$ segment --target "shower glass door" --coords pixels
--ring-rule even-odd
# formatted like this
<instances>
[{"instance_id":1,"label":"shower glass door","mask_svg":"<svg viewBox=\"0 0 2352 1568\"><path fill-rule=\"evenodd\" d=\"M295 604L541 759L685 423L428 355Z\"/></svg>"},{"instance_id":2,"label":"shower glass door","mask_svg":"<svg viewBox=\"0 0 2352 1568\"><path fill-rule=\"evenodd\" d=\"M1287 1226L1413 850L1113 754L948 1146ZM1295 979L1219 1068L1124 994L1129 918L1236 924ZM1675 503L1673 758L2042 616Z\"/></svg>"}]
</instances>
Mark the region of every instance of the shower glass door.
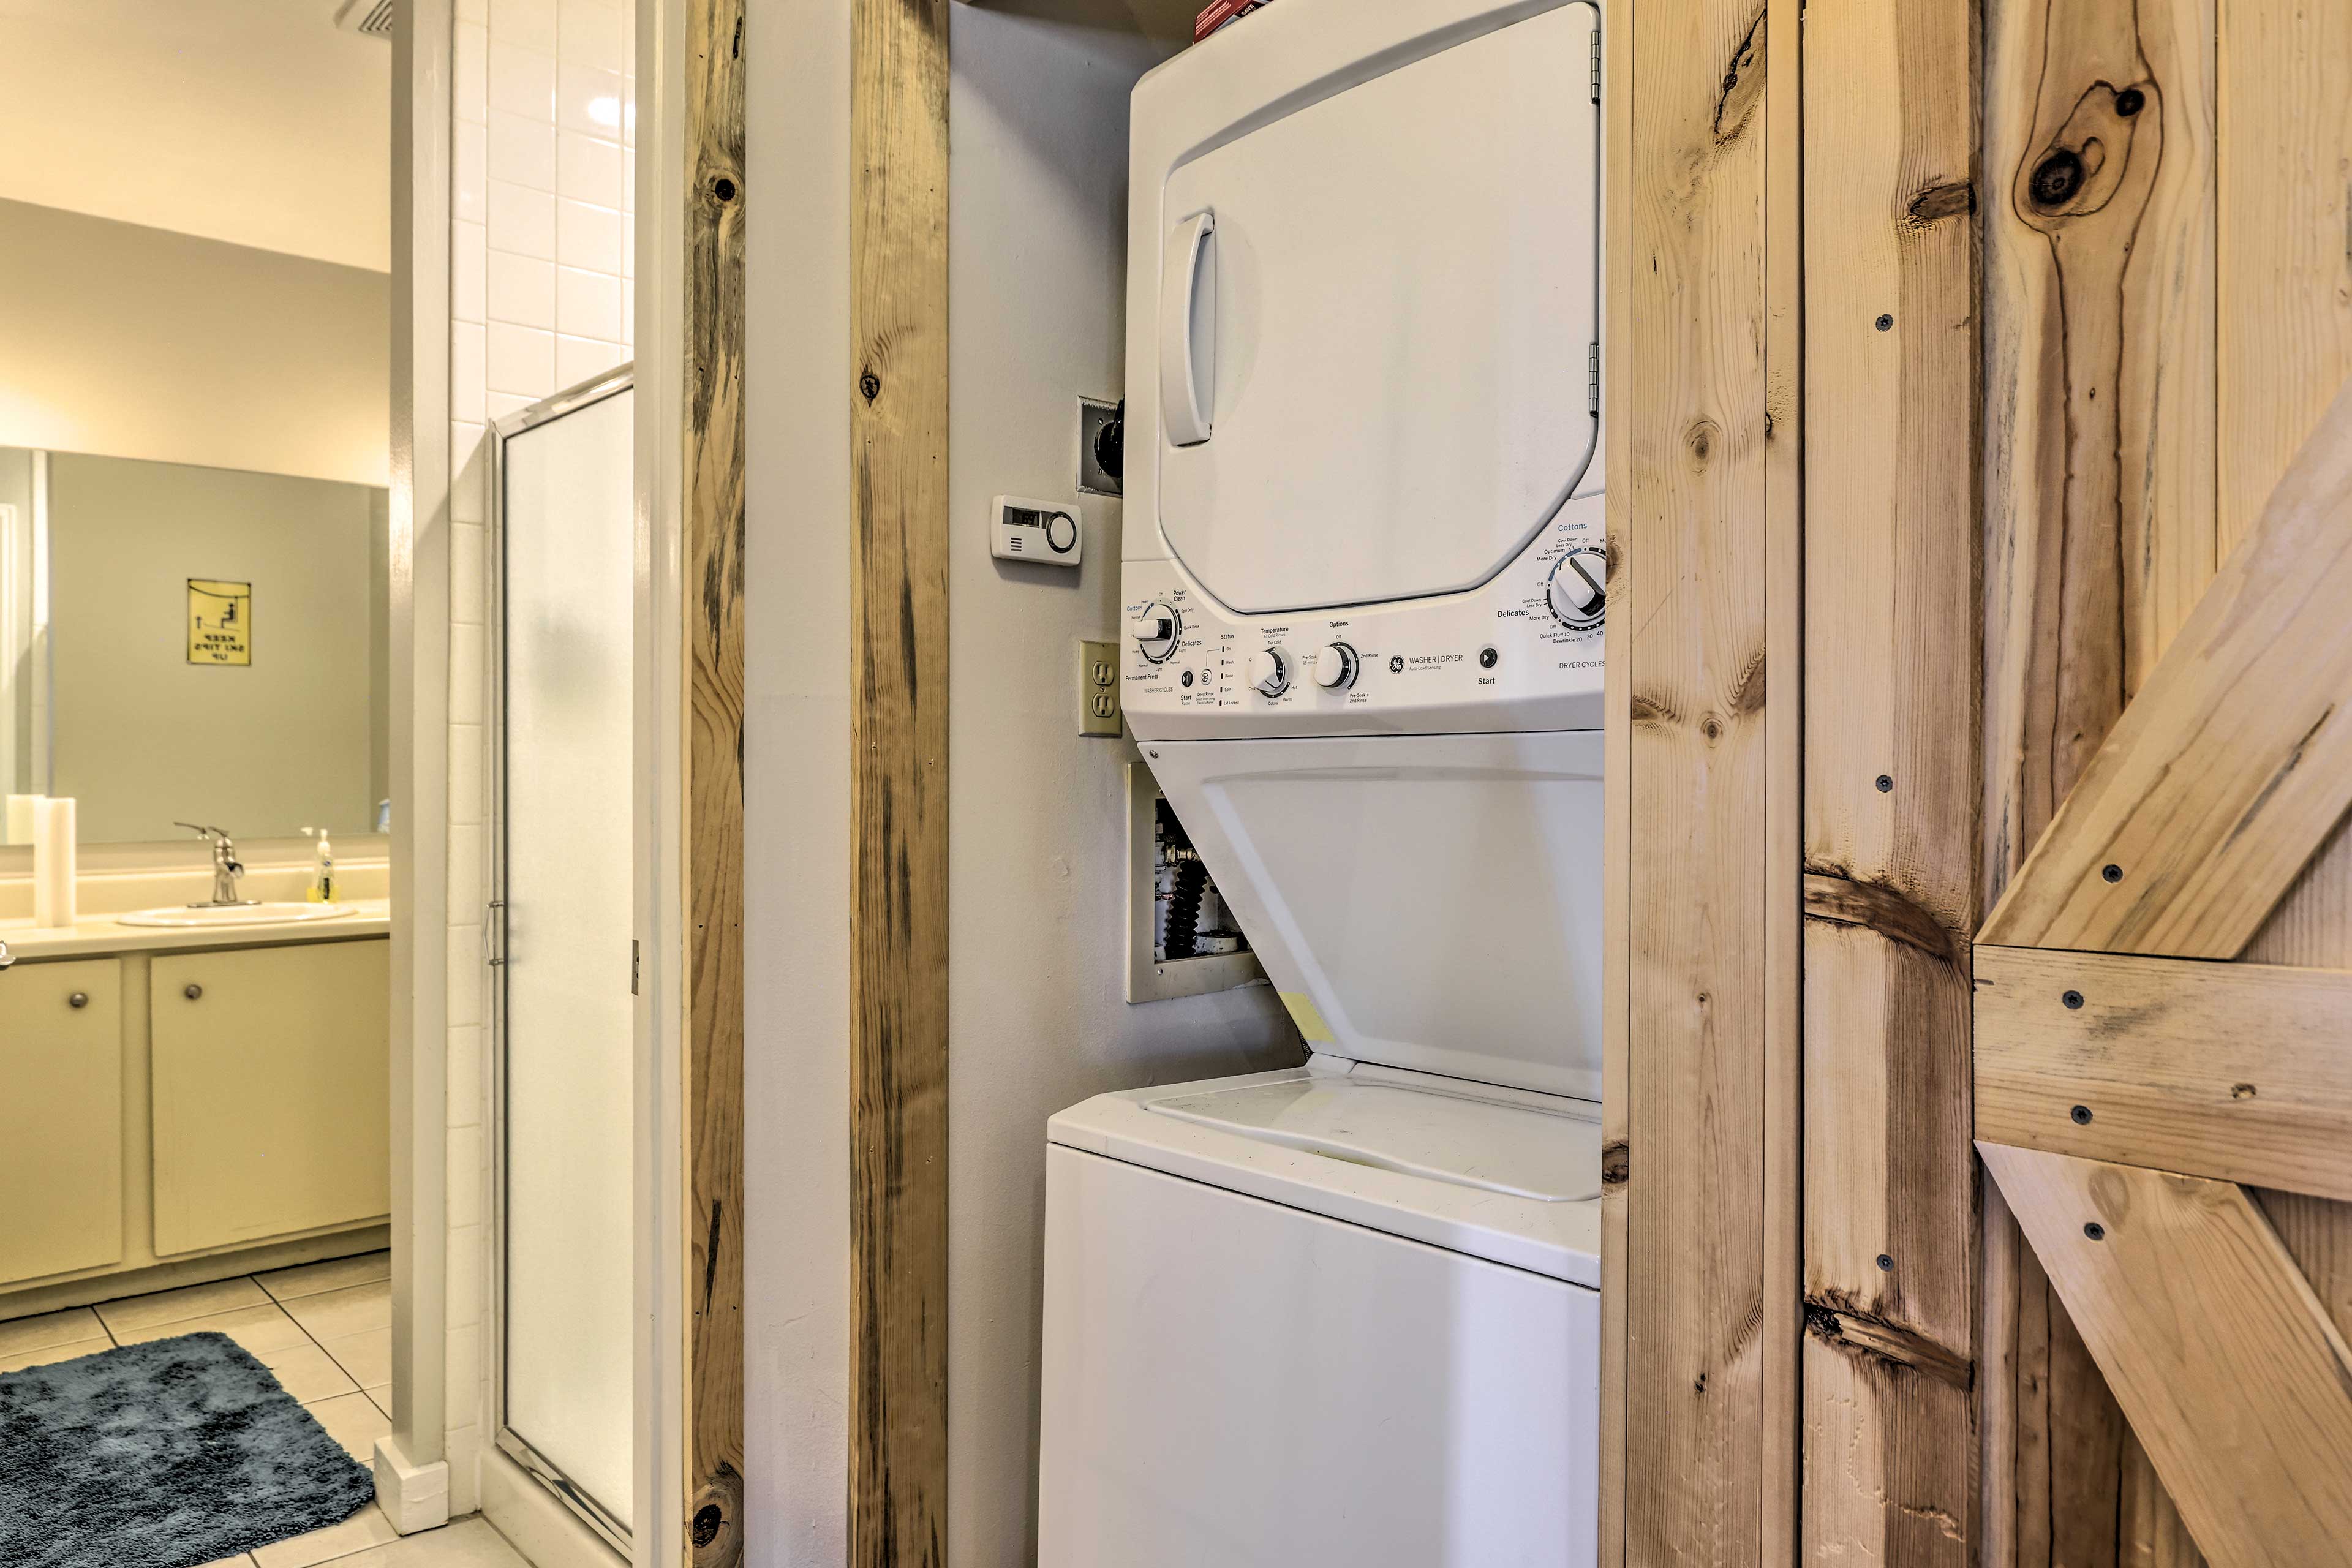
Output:
<instances>
[{"instance_id":1,"label":"shower glass door","mask_svg":"<svg viewBox=\"0 0 2352 1568\"><path fill-rule=\"evenodd\" d=\"M499 1113L499 1444L610 1539L626 1543L633 1489L633 400L626 372L525 409L499 423L493 447L498 678L498 867L493 916Z\"/></svg>"}]
</instances>

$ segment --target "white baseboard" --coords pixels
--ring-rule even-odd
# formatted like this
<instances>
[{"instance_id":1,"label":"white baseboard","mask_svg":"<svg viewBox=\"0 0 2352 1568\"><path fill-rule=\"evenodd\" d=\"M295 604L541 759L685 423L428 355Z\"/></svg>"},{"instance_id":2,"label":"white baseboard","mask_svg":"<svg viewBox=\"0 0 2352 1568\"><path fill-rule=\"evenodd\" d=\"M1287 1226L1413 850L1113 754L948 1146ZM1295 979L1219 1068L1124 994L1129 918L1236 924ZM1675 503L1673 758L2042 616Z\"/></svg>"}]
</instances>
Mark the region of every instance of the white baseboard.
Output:
<instances>
[{"instance_id":1,"label":"white baseboard","mask_svg":"<svg viewBox=\"0 0 2352 1568\"><path fill-rule=\"evenodd\" d=\"M409 1461L394 1436L377 1440L373 1463L378 1505L397 1531L404 1536L445 1526L450 1520L449 1471L446 1460L415 1466Z\"/></svg>"},{"instance_id":2,"label":"white baseboard","mask_svg":"<svg viewBox=\"0 0 2352 1568\"><path fill-rule=\"evenodd\" d=\"M581 1518L506 1454L493 1446L485 1447L479 1461L481 1514L534 1568L628 1568L628 1561L618 1553Z\"/></svg>"}]
</instances>

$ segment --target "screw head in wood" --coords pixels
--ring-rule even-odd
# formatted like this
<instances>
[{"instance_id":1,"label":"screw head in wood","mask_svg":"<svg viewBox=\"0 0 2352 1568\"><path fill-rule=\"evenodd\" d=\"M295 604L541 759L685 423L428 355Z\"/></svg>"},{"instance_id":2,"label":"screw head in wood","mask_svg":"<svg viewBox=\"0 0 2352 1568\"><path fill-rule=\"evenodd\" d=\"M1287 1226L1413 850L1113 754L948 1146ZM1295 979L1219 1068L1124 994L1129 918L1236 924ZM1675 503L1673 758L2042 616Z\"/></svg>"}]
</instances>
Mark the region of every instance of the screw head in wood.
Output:
<instances>
[{"instance_id":1,"label":"screw head in wood","mask_svg":"<svg viewBox=\"0 0 2352 1568\"><path fill-rule=\"evenodd\" d=\"M2102 1241L2105 1237L2105 1232L2103 1225L2095 1221L2087 1223L2084 1226L2084 1233L2087 1238L2093 1241Z\"/></svg>"},{"instance_id":2,"label":"screw head in wood","mask_svg":"<svg viewBox=\"0 0 2352 1568\"><path fill-rule=\"evenodd\" d=\"M2092 1111L2084 1105L2077 1104L2072 1107L2070 1113L2071 1120L2077 1125L2086 1125L2094 1120Z\"/></svg>"},{"instance_id":3,"label":"screw head in wood","mask_svg":"<svg viewBox=\"0 0 2352 1568\"><path fill-rule=\"evenodd\" d=\"M1894 1266L1894 1261L1890 1255L1882 1253L1877 1256L1875 1260L1877 1268L1882 1271L1891 1271Z\"/></svg>"},{"instance_id":4,"label":"screw head in wood","mask_svg":"<svg viewBox=\"0 0 2352 1568\"><path fill-rule=\"evenodd\" d=\"M2121 866L2111 863L2103 867L2101 874L2104 879L2110 884L2120 883L2124 875Z\"/></svg>"},{"instance_id":5,"label":"screw head in wood","mask_svg":"<svg viewBox=\"0 0 2352 1568\"><path fill-rule=\"evenodd\" d=\"M2070 989L2062 994L2062 1004L2070 1010L2079 1010L2084 1004L2084 998L2079 991Z\"/></svg>"},{"instance_id":6,"label":"screw head in wood","mask_svg":"<svg viewBox=\"0 0 2352 1568\"><path fill-rule=\"evenodd\" d=\"M1890 793L1894 787L1894 782L1891 775L1883 773L1876 776L1874 781L1875 788L1881 793Z\"/></svg>"},{"instance_id":7,"label":"screw head in wood","mask_svg":"<svg viewBox=\"0 0 2352 1568\"><path fill-rule=\"evenodd\" d=\"M1877 331L1884 332L1890 331L1894 324L1894 316L1890 313L1882 313L1876 319L1874 324Z\"/></svg>"}]
</instances>

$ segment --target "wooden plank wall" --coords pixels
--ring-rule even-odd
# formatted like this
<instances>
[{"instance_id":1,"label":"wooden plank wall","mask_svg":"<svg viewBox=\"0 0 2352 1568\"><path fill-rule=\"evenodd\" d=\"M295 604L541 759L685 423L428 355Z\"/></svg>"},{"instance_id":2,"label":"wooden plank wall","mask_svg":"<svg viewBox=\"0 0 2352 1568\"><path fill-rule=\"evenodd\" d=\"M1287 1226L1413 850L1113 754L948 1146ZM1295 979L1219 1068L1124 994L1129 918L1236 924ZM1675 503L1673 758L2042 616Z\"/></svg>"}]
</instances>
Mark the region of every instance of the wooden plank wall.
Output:
<instances>
[{"instance_id":1,"label":"wooden plank wall","mask_svg":"<svg viewBox=\"0 0 2352 1568\"><path fill-rule=\"evenodd\" d=\"M1985 101L1986 241L1986 835L1981 896L1997 896L2352 368L2352 260L2347 185L2352 175L2352 8L2284 1L1987 0ZM1985 1563L1994 1568L2118 1563L2169 1568L2203 1561L1997 1193L1986 1189L1982 1405ZM2242 959L2352 969L2352 849L2341 829ZM2352 1208L2325 1199L2265 1193L2263 1205L2339 1326L2352 1326Z\"/></svg>"},{"instance_id":2,"label":"wooden plank wall","mask_svg":"<svg viewBox=\"0 0 2352 1568\"><path fill-rule=\"evenodd\" d=\"M683 307L688 329L681 385L686 412L682 455L686 746L683 770L688 992L685 1033L688 1276L684 1469L688 1510L677 1556L696 1568L727 1568L744 1557L741 1510L744 1456L743 1251L744 827L741 760L744 726L744 370L745 121L742 0L691 0L685 5L684 189Z\"/></svg>"},{"instance_id":3,"label":"wooden plank wall","mask_svg":"<svg viewBox=\"0 0 2352 1568\"><path fill-rule=\"evenodd\" d=\"M1795 682L1777 709L1768 702L1767 668L1796 666L1796 278L1769 268L1768 207L1792 223L1796 183L1773 159L1795 157L1794 73L1777 101L1769 84L1799 39L1793 3L1757 9L1747 0L1662 0L1611 11L1609 89L1612 697L1612 979L1604 1260L1610 1349L1604 1369L1604 1561L1749 1563L1793 1552L1796 1358L1795 815ZM1776 885L1790 896L1780 918L1769 908Z\"/></svg>"},{"instance_id":4,"label":"wooden plank wall","mask_svg":"<svg viewBox=\"0 0 2352 1568\"><path fill-rule=\"evenodd\" d=\"M1974 0L1923 0L1904 5L1814 7L1806 18L1804 137L1805 448L1804 829L1804 1561L1969 1568L1974 1531L1972 1385L1976 1219L1970 1114L1970 936L1977 923L1977 33Z\"/></svg>"},{"instance_id":5,"label":"wooden plank wall","mask_svg":"<svg viewBox=\"0 0 2352 1568\"><path fill-rule=\"evenodd\" d=\"M853 555L853 822L851 1048L852 1252L849 1562L856 1568L940 1561L947 1503L948 630L948 19L946 0L854 0L852 10L852 347L856 358L850 397L856 540Z\"/></svg>"}]
</instances>

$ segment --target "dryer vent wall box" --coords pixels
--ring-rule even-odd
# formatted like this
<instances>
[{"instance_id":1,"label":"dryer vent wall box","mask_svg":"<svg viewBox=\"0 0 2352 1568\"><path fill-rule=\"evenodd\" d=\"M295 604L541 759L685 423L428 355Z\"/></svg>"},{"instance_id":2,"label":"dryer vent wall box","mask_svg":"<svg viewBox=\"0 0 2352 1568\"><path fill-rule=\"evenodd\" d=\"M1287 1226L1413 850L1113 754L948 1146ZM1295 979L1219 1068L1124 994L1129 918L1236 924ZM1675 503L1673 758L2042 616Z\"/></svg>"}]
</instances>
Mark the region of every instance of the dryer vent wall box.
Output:
<instances>
[{"instance_id":1,"label":"dryer vent wall box","mask_svg":"<svg viewBox=\"0 0 2352 1568\"><path fill-rule=\"evenodd\" d=\"M1601 115L1589 84L1602 12L1591 0L1284 0L1145 75L1130 100L1120 705L1167 806L1130 793L1131 877L1167 901L1129 901L1137 978L1231 961L1258 963L1313 1054L1303 1067L1207 1082L1134 1088L1072 1106L1048 1122L1039 1568L1188 1568L1247 1560L1295 1568L1590 1568L1598 1557L1603 630L1609 610L1600 342ZM1172 959L1226 926L1247 936L1248 954ZM1206 1016L1203 1053L1223 1044L1221 1015Z\"/></svg>"},{"instance_id":2,"label":"dryer vent wall box","mask_svg":"<svg viewBox=\"0 0 2352 1568\"><path fill-rule=\"evenodd\" d=\"M998 558L1076 567L1081 563L1084 530L1083 511L1076 504L1050 502L1009 496L995 497L992 509L992 553Z\"/></svg>"}]
</instances>

